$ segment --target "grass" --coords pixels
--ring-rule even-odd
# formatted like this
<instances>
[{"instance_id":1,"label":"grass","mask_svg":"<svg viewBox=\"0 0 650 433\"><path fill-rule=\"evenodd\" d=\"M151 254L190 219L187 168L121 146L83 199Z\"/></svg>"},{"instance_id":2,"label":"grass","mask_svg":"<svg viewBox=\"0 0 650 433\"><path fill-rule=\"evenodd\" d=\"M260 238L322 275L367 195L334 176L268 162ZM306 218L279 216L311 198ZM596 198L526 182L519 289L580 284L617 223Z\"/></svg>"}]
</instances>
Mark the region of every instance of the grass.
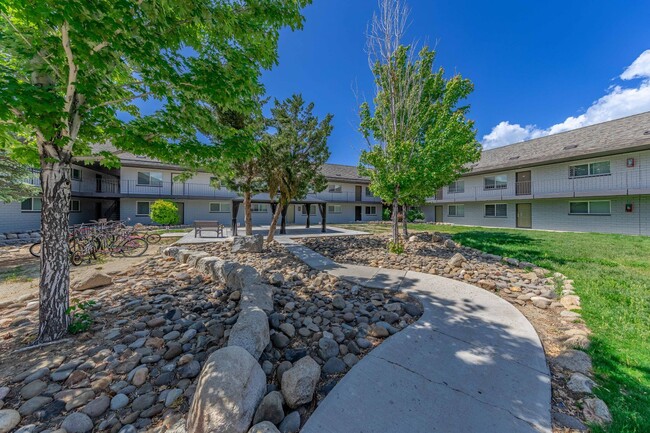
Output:
<instances>
[{"instance_id":1,"label":"grass","mask_svg":"<svg viewBox=\"0 0 650 433\"><path fill-rule=\"evenodd\" d=\"M5 269L0 269L0 283L10 283L25 282L30 281L35 278L31 275L33 272L32 270L25 268L21 266L17 266Z\"/></svg>"},{"instance_id":2,"label":"grass","mask_svg":"<svg viewBox=\"0 0 650 433\"><path fill-rule=\"evenodd\" d=\"M650 432L650 238L610 234L553 232L423 224L413 224L408 227L416 231L436 231L452 234L454 241L486 252L528 261L550 270L560 272L572 279L582 302L582 315L593 332L590 351L599 385L595 393L608 404L614 420L606 430L595 428L594 432L625 433ZM355 224L342 227L378 233L390 231L387 225Z\"/></svg>"}]
</instances>

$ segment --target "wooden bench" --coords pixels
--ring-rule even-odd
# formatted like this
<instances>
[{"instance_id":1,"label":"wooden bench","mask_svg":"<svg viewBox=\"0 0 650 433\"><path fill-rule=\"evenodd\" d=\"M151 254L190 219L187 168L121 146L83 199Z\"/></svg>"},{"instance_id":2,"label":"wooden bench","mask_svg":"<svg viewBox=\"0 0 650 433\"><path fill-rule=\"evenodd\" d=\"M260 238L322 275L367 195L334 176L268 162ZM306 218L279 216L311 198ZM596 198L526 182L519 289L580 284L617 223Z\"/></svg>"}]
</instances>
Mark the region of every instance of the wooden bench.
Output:
<instances>
[{"instance_id":1,"label":"wooden bench","mask_svg":"<svg viewBox=\"0 0 650 433\"><path fill-rule=\"evenodd\" d=\"M224 225L217 221L201 220L195 220L194 223L194 228L195 230L194 237L202 237L202 230L212 231L216 231L218 237L224 237Z\"/></svg>"}]
</instances>

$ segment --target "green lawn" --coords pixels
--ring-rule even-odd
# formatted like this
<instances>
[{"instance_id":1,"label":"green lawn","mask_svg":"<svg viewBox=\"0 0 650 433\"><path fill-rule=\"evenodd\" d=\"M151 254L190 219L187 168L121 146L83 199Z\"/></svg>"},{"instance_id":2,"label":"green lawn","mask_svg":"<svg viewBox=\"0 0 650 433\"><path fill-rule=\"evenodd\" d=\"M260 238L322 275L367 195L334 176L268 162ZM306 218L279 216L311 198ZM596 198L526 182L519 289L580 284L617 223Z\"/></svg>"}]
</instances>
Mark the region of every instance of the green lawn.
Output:
<instances>
[{"instance_id":1,"label":"green lawn","mask_svg":"<svg viewBox=\"0 0 650 433\"><path fill-rule=\"evenodd\" d=\"M576 289L582 300L583 316L593 332L590 351L600 386L596 394L608 404L615 422L605 431L619 433L650 432L650 237L586 233L566 233L525 230L500 229L422 224L410 225L411 230L446 232L451 234L456 242L491 253L531 262L553 271L559 271L574 281ZM377 232L387 232L390 226L354 224L342 227Z\"/></svg>"}]
</instances>

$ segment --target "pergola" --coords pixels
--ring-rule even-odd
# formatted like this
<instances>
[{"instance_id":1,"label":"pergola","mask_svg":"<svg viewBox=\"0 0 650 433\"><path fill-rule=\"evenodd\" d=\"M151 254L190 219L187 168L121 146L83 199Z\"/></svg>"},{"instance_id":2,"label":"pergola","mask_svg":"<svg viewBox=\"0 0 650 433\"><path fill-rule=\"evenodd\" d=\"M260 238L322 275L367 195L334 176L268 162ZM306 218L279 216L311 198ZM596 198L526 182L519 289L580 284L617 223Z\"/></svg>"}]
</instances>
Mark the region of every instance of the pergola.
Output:
<instances>
[{"instance_id":1,"label":"pergola","mask_svg":"<svg viewBox=\"0 0 650 433\"><path fill-rule=\"evenodd\" d=\"M311 205L317 205L322 218L321 227L321 232L326 233L326 225L327 203L328 202L309 195L302 199L293 200L288 204L298 204L306 206L306 223L305 228L310 228L310 217ZM233 236L237 236L237 218L240 205L243 203L243 198L237 196L232 203L232 213L231 232ZM251 203L261 203L270 204L273 214L275 213L277 206L277 202L262 194L259 194L252 197ZM287 206L281 211L280 230L280 234L286 234L286 222Z\"/></svg>"}]
</instances>

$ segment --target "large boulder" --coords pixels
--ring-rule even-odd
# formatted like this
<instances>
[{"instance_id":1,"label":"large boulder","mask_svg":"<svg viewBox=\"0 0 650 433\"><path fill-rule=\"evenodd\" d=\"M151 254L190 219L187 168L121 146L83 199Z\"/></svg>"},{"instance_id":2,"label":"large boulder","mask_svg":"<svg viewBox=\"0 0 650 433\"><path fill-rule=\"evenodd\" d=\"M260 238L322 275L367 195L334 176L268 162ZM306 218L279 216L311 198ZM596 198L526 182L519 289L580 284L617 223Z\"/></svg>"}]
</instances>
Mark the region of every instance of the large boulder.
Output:
<instances>
[{"instance_id":1,"label":"large boulder","mask_svg":"<svg viewBox=\"0 0 650 433\"><path fill-rule=\"evenodd\" d=\"M291 408L296 408L311 401L318 381L321 373L321 369L317 362L308 355L295 362L291 368L282 375L281 384L281 390L287 405Z\"/></svg>"},{"instance_id":2,"label":"large boulder","mask_svg":"<svg viewBox=\"0 0 650 433\"><path fill-rule=\"evenodd\" d=\"M247 433L256 409L263 397L266 389L266 376L255 358L243 348L236 346L228 346L212 353L206 362L198 381L197 386L187 418L187 433Z\"/></svg>"},{"instance_id":3,"label":"large boulder","mask_svg":"<svg viewBox=\"0 0 650 433\"><path fill-rule=\"evenodd\" d=\"M279 431L273 423L266 421L259 423L252 426L248 433L280 433Z\"/></svg>"},{"instance_id":4,"label":"large boulder","mask_svg":"<svg viewBox=\"0 0 650 433\"><path fill-rule=\"evenodd\" d=\"M231 251L234 253L244 252L251 253L258 253L262 252L264 240L263 236L259 235L245 236L238 236L234 237Z\"/></svg>"},{"instance_id":5,"label":"large boulder","mask_svg":"<svg viewBox=\"0 0 650 433\"><path fill-rule=\"evenodd\" d=\"M241 293L240 308L244 310L252 307L256 307L262 310L268 314L274 312L273 301L273 286L266 284L261 283L257 284L250 284L243 287Z\"/></svg>"},{"instance_id":6,"label":"large boulder","mask_svg":"<svg viewBox=\"0 0 650 433\"><path fill-rule=\"evenodd\" d=\"M248 265L242 265L230 270L225 277L225 283L227 287L236 290L240 290L249 285L260 283L260 276L256 269Z\"/></svg>"},{"instance_id":7,"label":"large boulder","mask_svg":"<svg viewBox=\"0 0 650 433\"><path fill-rule=\"evenodd\" d=\"M457 253L452 256L452 258L448 261L448 265L453 268L463 267L461 266L467 261L463 255L459 253Z\"/></svg>"},{"instance_id":8,"label":"large boulder","mask_svg":"<svg viewBox=\"0 0 650 433\"><path fill-rule=\"evenodd\" d=\"M95 289L101 287L107 286L112 284L112 278L104 273L96 272L85 276L74 282L72 286L73 290L82 291Z\"/></svg>"},{"instance_id":9,"label":"large boulder","mask_svg":"<svg viewBox=\"0 0 650 433\"><path fill-rule=\"evenodd\" d=\"M238 346L243 348L249 352L256 360L259 359L270 340L268 318L265 312L259 308L253 307L241 311L238 318L229 335L228 346Z\"/></svg>"}]
</instances>

